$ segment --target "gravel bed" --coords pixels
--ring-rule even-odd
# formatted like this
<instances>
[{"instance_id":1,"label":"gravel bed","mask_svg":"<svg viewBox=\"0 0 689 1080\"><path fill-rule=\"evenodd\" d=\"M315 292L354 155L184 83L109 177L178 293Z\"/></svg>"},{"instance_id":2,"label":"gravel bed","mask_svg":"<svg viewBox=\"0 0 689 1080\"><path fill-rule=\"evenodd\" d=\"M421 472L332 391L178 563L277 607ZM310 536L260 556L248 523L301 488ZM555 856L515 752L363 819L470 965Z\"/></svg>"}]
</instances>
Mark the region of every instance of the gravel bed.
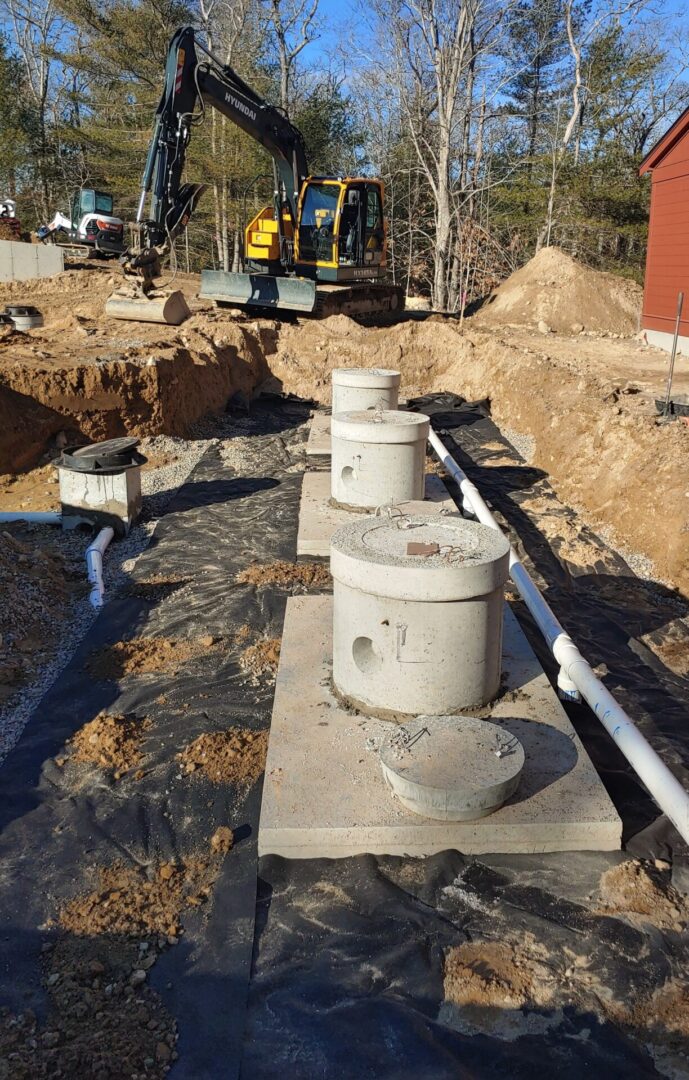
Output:
<instances>
[{"instance_id":1,"label":"gravel bed","mask_svg":"<svg viewBox=\"0 0 689 1080\"><path fill-rule=\"evenodd\" d=\"M176 457L170 464L142 472L143 509L140 520L125 539L112 543L104 557L105 604L129 583L129 576L138 558L148 545L156 524L167 504L205 452L214 442L213 438L193 441L163 436L141 441L141 452ZM78 645L93 624L98 614L88 601L88 588L83 597L74 602L59 626L59 640L50 653L50 658L36 678L23 686L0 709L0 763L16 744L29 718L45 694L71 659ZM85 551L92 537L85 531L63 532L57 529L58 550L72 566L81 566L86 583ZM31 531L50 528L55 526L33 526Z\"/></svg>"},{"instance_id":2,"label":"gravel bed","mask_svg":"<svg viewBox=\"0 0 689 1080\"><path fill-rule=\"evenodd\" d=\"M534 438L529 435L520 433L512 429L507 428L501 429L501 433L520 455L528 465L532 462L535 452L536 443Z\"/></svg>"},{"instance_id":3,"label":"gravel bed","mask_svg":"<svg viewBox=\"0 0 689 1080\"><path fill-rule=\"evenodd\" d=\"M153 460L171 458L169 463L142 471L143 506L140 519L125 539L115 542L107 549L103 562L106 605L127 585L137 560L147 546L158 522L170 500L208 449L218 447L223 463L246 475L252 472L252 447L258 435L275 441L276 457L289 461L290 470L304 469L307 428L293 440L296 445L289 449L279 434L264 435L259 422L247 417L224 414L205 418L193 427L191 439L163 436L141 439L140 452ZM59 639L37 678L20 688L0 709L0 764L17 742L27 722L45 694L71 659L78 645L95 621L99 612L90 605L86 587L85 596L73 603L59 626ZM56 529L59 550L70 564L81 568L86 583L85 552L91 537L86 531L62 532ZM54 526L33 526L34 530Z\"/></svg>"}]
</instances>

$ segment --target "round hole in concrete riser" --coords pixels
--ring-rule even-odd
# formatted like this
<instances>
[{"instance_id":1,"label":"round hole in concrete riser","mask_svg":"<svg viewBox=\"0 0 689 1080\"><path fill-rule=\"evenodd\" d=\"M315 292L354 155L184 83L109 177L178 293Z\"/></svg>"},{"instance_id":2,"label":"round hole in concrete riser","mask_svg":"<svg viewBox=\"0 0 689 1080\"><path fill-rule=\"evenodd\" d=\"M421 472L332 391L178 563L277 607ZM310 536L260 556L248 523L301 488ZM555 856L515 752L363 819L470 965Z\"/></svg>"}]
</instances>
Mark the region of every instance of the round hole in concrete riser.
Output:
<instances>
[{"instance_id":1,"label":"round hole in concrete riser","mask_svg":"<svg viewBox=\"0 0 689 1080\"><path fill-rule=\"evenodd\" d=\"M382 656L370 638L361 636L354 640L352 648L352 653L353 659L358 669L365 674L374 674L379 671L382 666Z\"/></svg>"},{"instance_id":2,"label":"round hole in concrete riser","mask_svg":"<svg viewBox=\"0 0 689 1080\"><path fill-rule=\"evenodd\" d=\"M342 469L341 476L342 481L345 486L349 486L354 483L356 476L354 468L350 466L346 466L346 467Z\"/></svg>"}]
</instances>

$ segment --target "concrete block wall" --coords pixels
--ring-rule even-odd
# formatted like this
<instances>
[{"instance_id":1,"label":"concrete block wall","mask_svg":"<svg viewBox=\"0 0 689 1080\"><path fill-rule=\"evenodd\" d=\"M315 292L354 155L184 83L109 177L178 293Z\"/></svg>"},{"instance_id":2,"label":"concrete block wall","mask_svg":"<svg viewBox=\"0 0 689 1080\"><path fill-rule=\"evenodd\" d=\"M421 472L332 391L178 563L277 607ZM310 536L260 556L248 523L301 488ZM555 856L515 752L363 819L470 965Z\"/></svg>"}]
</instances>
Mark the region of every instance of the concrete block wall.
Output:
<instances>
[{"instance_id":1,"label":"concrete block wall","mask_svg":"<svg viewBox=\"0 0 689 1080\"><path fill-rule=\"evenodd\" d=\"M33 244L14 241L0 240L0 282L21 281L38 278L50 277L64 270L64 252L54 245Z\"/></svg>"}]
</instances>

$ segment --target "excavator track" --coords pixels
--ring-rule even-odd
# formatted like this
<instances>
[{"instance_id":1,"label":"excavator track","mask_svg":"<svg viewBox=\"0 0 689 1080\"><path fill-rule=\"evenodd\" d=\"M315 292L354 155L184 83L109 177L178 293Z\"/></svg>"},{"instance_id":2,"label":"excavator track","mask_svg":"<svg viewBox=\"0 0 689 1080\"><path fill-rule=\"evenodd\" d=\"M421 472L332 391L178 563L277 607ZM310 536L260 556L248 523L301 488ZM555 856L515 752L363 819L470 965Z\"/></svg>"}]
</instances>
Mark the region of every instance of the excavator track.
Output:
<instances>
[{"instance_id":1,"label":"excavator track","mask_svg":"<svg viewBox=\"0 0 689 1080\"><path fill-rule=\"evenodd\" d=\"M397 318L404 310L404 290L396 285L362 284L349 287L341 285L319 285L317 289L316 304L312 315L318 318L324 318L338 314L344 314L350 317L373 320L380 317Z\"/></svg>"}]
</instances>

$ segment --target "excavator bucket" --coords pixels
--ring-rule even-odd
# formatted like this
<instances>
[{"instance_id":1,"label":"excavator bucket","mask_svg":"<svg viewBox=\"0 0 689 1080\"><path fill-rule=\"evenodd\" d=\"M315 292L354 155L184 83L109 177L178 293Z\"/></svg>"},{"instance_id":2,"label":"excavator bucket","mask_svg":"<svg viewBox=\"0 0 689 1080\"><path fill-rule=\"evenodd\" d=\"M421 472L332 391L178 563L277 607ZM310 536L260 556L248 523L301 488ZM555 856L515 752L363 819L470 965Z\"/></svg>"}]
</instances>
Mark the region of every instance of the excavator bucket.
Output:
<instances>
[{"instance_id":1,"label":"excavator bucket","mask_svg":"<svg viewBox=\"0 0 689 1080\"><path fill-rule=\"evenodd\" d=\"M277 309L308 313L313 312L316 305L316 283L309 279L297 277L280 277L258 274L203 270L201 277L201 286L199 292L201 298L241 306Z\"/></svg>"},{"instance_id":2,"label":"excavator bucket","mask_svg":"<svg viewBox=\"0 0 689 1080\"><path fill-rule=\"evenodd\" d=\"M105 306L106 316L124 320L159 323L170 325L180 325L191 313L183 293L179 291L167 292L136 293L123 291L113 293L108 299Z\"/></svg>"}]
</instances>

